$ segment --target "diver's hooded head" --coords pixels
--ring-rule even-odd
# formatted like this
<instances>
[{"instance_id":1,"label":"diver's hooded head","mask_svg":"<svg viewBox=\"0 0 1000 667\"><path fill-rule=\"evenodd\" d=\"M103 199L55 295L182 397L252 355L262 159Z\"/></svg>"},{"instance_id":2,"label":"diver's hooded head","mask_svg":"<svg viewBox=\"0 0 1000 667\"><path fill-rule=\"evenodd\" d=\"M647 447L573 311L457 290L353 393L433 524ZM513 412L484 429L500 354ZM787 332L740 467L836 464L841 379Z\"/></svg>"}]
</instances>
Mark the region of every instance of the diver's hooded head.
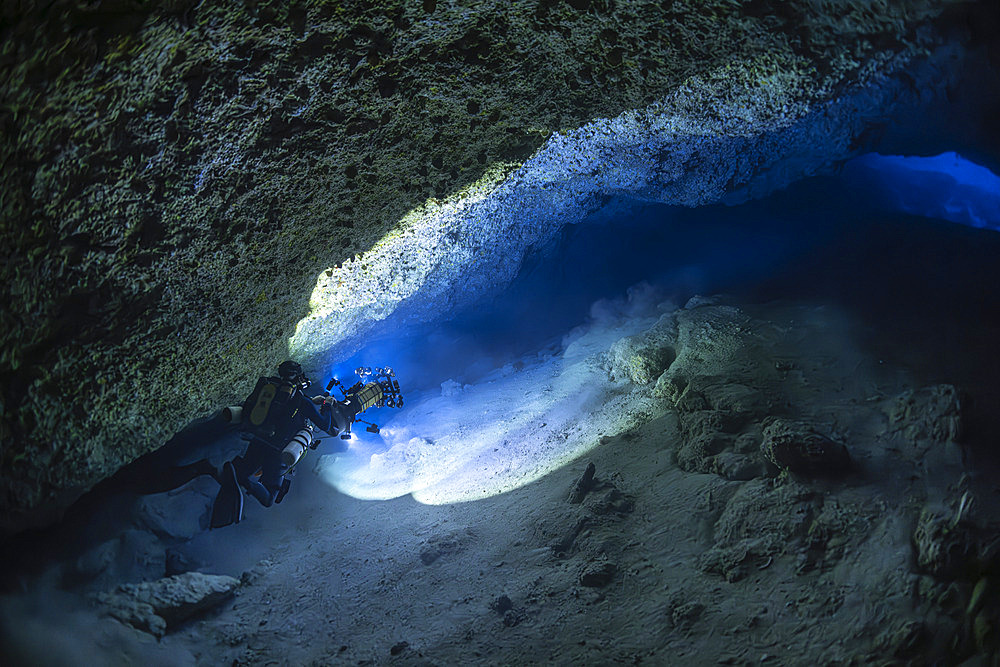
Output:
<instances>
[{"instance_id":1,"label":"diver's hooded head","mask_svg":"<svg viewBox=\"0 0 1000 667\"><path fill-rule=\"evenodd\" d=\"M306 377L300 364L292 360L286 360L279 365L278 370L278 375L281 380L300 389L304 389L311 384L310 380Z\"/></svg>"}]
</instances>

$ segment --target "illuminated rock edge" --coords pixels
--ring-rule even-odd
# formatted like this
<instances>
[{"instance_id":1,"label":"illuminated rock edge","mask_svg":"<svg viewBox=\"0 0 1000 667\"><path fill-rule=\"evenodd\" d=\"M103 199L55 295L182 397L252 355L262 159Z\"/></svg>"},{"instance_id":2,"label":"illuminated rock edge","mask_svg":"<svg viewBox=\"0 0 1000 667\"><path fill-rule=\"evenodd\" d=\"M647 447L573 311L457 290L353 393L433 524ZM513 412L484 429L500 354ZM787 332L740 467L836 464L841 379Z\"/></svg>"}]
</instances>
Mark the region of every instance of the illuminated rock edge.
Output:
<instances>
[{"instance_id":1,"label":"illuminated rock edge","mask_svg":"<svg viewBox=\"0 0 1000 667\"><path fill-rule=\"evenodd\" d=\"M764 77L736 64L704 77L693 77L656 104L612 118L596 120L575 131L555 134L523 165L496 165L480 182L443 201L433 200L403 218L395 230L361 255L322 273L310 300L311 313L299 323L289 343L290 354L316 372L356 351L375 328L381 336L406 323L429 321L505 286L516 274L526 252L549 245L563 225L579 222L612 202L623 200L693 206L721 202L733 203L760 196L829 169L867 148L870 127L929 103L953 73L947 65L957 54L943 47L924 60L899 56L835 99L811 106L794 100L794 91L807 84L798 73L775 71Z\"/></svg>"}]
</instances>

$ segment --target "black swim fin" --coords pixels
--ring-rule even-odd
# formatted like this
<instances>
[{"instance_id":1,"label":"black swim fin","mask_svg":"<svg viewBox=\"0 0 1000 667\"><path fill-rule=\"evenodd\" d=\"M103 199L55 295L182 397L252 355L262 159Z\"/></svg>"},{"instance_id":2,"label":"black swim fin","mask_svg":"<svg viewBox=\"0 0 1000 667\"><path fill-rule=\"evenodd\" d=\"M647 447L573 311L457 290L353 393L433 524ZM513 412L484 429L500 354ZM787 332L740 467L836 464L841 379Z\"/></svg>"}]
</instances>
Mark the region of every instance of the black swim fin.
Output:
<instances>
[{"instance_id":1,"label":"black swim fin","mask_svg":"<svg viewBox=\"0 0 1000 667\"><path fill-rule=\"evenodd\" d=\"M287 478L283 478L281 486L275 498L274 503L281 503L283 499L287 493L290 487L291 479Z\"/></svg>"},{"instance_id":2,"label":"black swim fin","mask_svg":"<svg viewBox=\"0 0 1000 667\"><path fill-rule=\"evenodd\" d=\"M221 528L241 521L243 517L243 495L237 480L235 469L231 462L226 462L221 473L221 487L213 505L210 528Z\"/></svg>"}]
</instances>

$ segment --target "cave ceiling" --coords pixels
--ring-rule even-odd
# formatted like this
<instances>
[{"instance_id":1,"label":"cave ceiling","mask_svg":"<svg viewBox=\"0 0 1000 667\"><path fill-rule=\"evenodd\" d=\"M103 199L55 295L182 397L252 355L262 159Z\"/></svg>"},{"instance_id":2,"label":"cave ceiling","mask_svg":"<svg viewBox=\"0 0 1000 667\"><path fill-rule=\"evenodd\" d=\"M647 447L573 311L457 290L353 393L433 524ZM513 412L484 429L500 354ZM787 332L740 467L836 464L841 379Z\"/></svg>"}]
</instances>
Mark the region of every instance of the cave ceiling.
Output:
<instances>
[{"instance_id":1,"label":"cave ceiling","mask_svg":"<svg viewBox=\"0 0 1000 667\"><path fill-rule=\"evenodd\" d=\"M259 375L290 354L317 369L330 354L349 354L380 322L429 320L512 279L527 248L543 246L561 226L594 212L616 197L689 205L758 196L858 153L895 109L918 107L948 82L976 28L970 17L982 3L939 0L878 4L860 2L540 0L536 2L168 2L63 2L4 5L0 51L3 275L0 499L7 529L87 488L137 457L158 447L185 424L245 395Z\"/></svg>"}]
</instances>

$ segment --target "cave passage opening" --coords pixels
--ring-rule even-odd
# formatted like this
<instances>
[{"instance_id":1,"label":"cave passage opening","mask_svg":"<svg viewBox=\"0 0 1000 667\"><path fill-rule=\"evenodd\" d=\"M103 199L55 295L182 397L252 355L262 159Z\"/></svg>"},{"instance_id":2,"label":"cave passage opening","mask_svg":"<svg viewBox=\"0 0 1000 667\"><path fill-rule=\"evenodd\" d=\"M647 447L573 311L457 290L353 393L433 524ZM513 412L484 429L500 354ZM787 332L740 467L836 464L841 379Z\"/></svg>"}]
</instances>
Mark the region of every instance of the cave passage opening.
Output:
<instances>
[{"instance_id":1,"label":"cave passage opening","mask_svg":"<svg viewBox=\"0 0 1000 667\"><path fill-rule=\"evenodd\" d=\"M379 499L411 494L420 501L436 503L473 499L525 484L587 451L603 432L628 425L615 419L614 389L596 375L586 376L567 359L588 344L605 344L651 323L664 308L681 307L693 295L729 294L742 303L787 301L843 311L861 345L884 362L909 369L920 383L955 383L975 397L974 430L982 434L999 432L989 407L1000 398L991 383L1000 371L1000 355L993 344L1000 332L1000 298L993 289L1000 275L994 259L1000 251L1000 181L994 173L951 152L930 158L867 154L845 164L837 173L801 181L766 198L735 206L718 205L690 208L616 201L579 223L563 227L555 246L529 254L510 287L442 320L376 337L334 371L345 378L356 365L393 365L408 392L408 408L398 416L389 414L379 437L365 433L319 463L319 471L337 490L362 498ZM606 415L595 423L581 415L603 409Z\"/></svg>"},{"instance_id":2,"label":"cave passage opening","mask_svg":"<svg viewBox=\"0 0 1000 667\"><path fill-rule=\"evenodd\" d=\"M445 319L373 337L357 354L330 369L346 379L358 365L393 365L408 399L404 411L377 410L368 415L384 427L378 436L361 431L349 442L328 438L301 473L284 504L266 510L247 502L247 520L238 530L208 531L197 528L217 488L212 479L200 478L179 494L167 493L177 514L163 519L175 530L189 529L196 535L187 551L236 574L266 552L269 537L313 512L336 515L339 504L333 489L357 498L382 499L408 496L427 504L444 504L487 497L525 484L585 454L602 437L631 429L618 394L606 392L600 370L579 365L580 359L655 321L663 304L680 307L695 294L729 293L739 302L790 301L843 311L855 322L855 339L888 365L905 367L919 384L954 383L974 398L967 425L980 452L979 468L998 465L988 450L1000 430L1000 391L994 383L1000 372L1000 296L994 288L1000 281L1000 233L902 209L897 198L911 170L886 169L879 175L894 182L882 189L867 166L847 165L838 173L801 181L768 197L736 206L673 207L618 201L579 223L562 228L557 244L529 255L509 288ZM242 442L214 419L179 432L172 452L138 465L133 491L162 474L162 462L181 451L179 464L238 450ZM116 497L102 491L91 496L97 505L70 513L55 542L69 549L115 536L127 518L112 507ZM933 180L952 193L955 184L938 174ZM111 479L107 491L123 490Z\"/></svg>"},{"instance_id":3,"label":"cave passage opening","mask_svg":"<svg viewBox=\"0 0 1000 667\"><path fill-rule=\"evenodd\" d=\"M804 180L765 198L738 205L721 204L691 208L613 200L580 222L562 227L554 244L529 253L508 288L426 324L375 329L358 353L326 370L347 381L357 366L393 366L407 401L403 411L376 410L365 416L383 427L378 435L359 427L350 440L325 439L315 463L321 477L339 491L359 498L386 499L409 494L424 502L441 503L484 497L523 485L584 454L602 437L634 428L629 406L601 369L581 363L585 352L604 352L615 340L650 326L665 308L681 308L691 296L724 293L745 304L786 301L839 310L853 323L854 342L891 366L906 367L921 384L953 383L973 397L968 422L988 460L989 435L1000 433L995 378L1000 372L1000 298L997 294L1000 214L994 174L954 154L910 159L872 154L847 163L836 173ZM214 419L181 431L153 462L181 453L180 466L205 457L218 464L240 451L241 441L233 433L218 435ZM139 461L137 477L154 481L161 466Z\"/></svg>"},{"instance_id":4,"label":"cave passage opening","mask_svg":"<svg viewBox=\"0 0 1000 667\"><path fill-rule=\"evenodd\" d=\"M959 300L976 285L961 287L970 272L988 268L975 264L985 254L974 249L994 247L992 233L958 228L949 222L990 230L1000 230L1000 176L952 152L925 158L870 153L847 162L837 173L804 180L766 198L734 206L719 204L693 208L616 200L579 223L564 226L554 247L528 253L515 280L503 291L434 322L373 335L359 352L331 368L334 375L348 377L354 367L390 359L413 391L434 391L448 379L468 384L526 353L556 344L567 331L585 321L592 303L624 294L629 287L645 281L681 304L692 295L722 292L758 299L796 298L835 299L850 308L892 312L892 302L869 303L880 295L908 298L921 291L933 301ZM907 290L891 275L879 271L878 253L888 261L910 256L910 267L901 264L896 272L912 270L913 289ZM966 252L973 252L972 263L961 260ZM927 264L917 272L918 258Z\"/></svg>"}]
</instances>

